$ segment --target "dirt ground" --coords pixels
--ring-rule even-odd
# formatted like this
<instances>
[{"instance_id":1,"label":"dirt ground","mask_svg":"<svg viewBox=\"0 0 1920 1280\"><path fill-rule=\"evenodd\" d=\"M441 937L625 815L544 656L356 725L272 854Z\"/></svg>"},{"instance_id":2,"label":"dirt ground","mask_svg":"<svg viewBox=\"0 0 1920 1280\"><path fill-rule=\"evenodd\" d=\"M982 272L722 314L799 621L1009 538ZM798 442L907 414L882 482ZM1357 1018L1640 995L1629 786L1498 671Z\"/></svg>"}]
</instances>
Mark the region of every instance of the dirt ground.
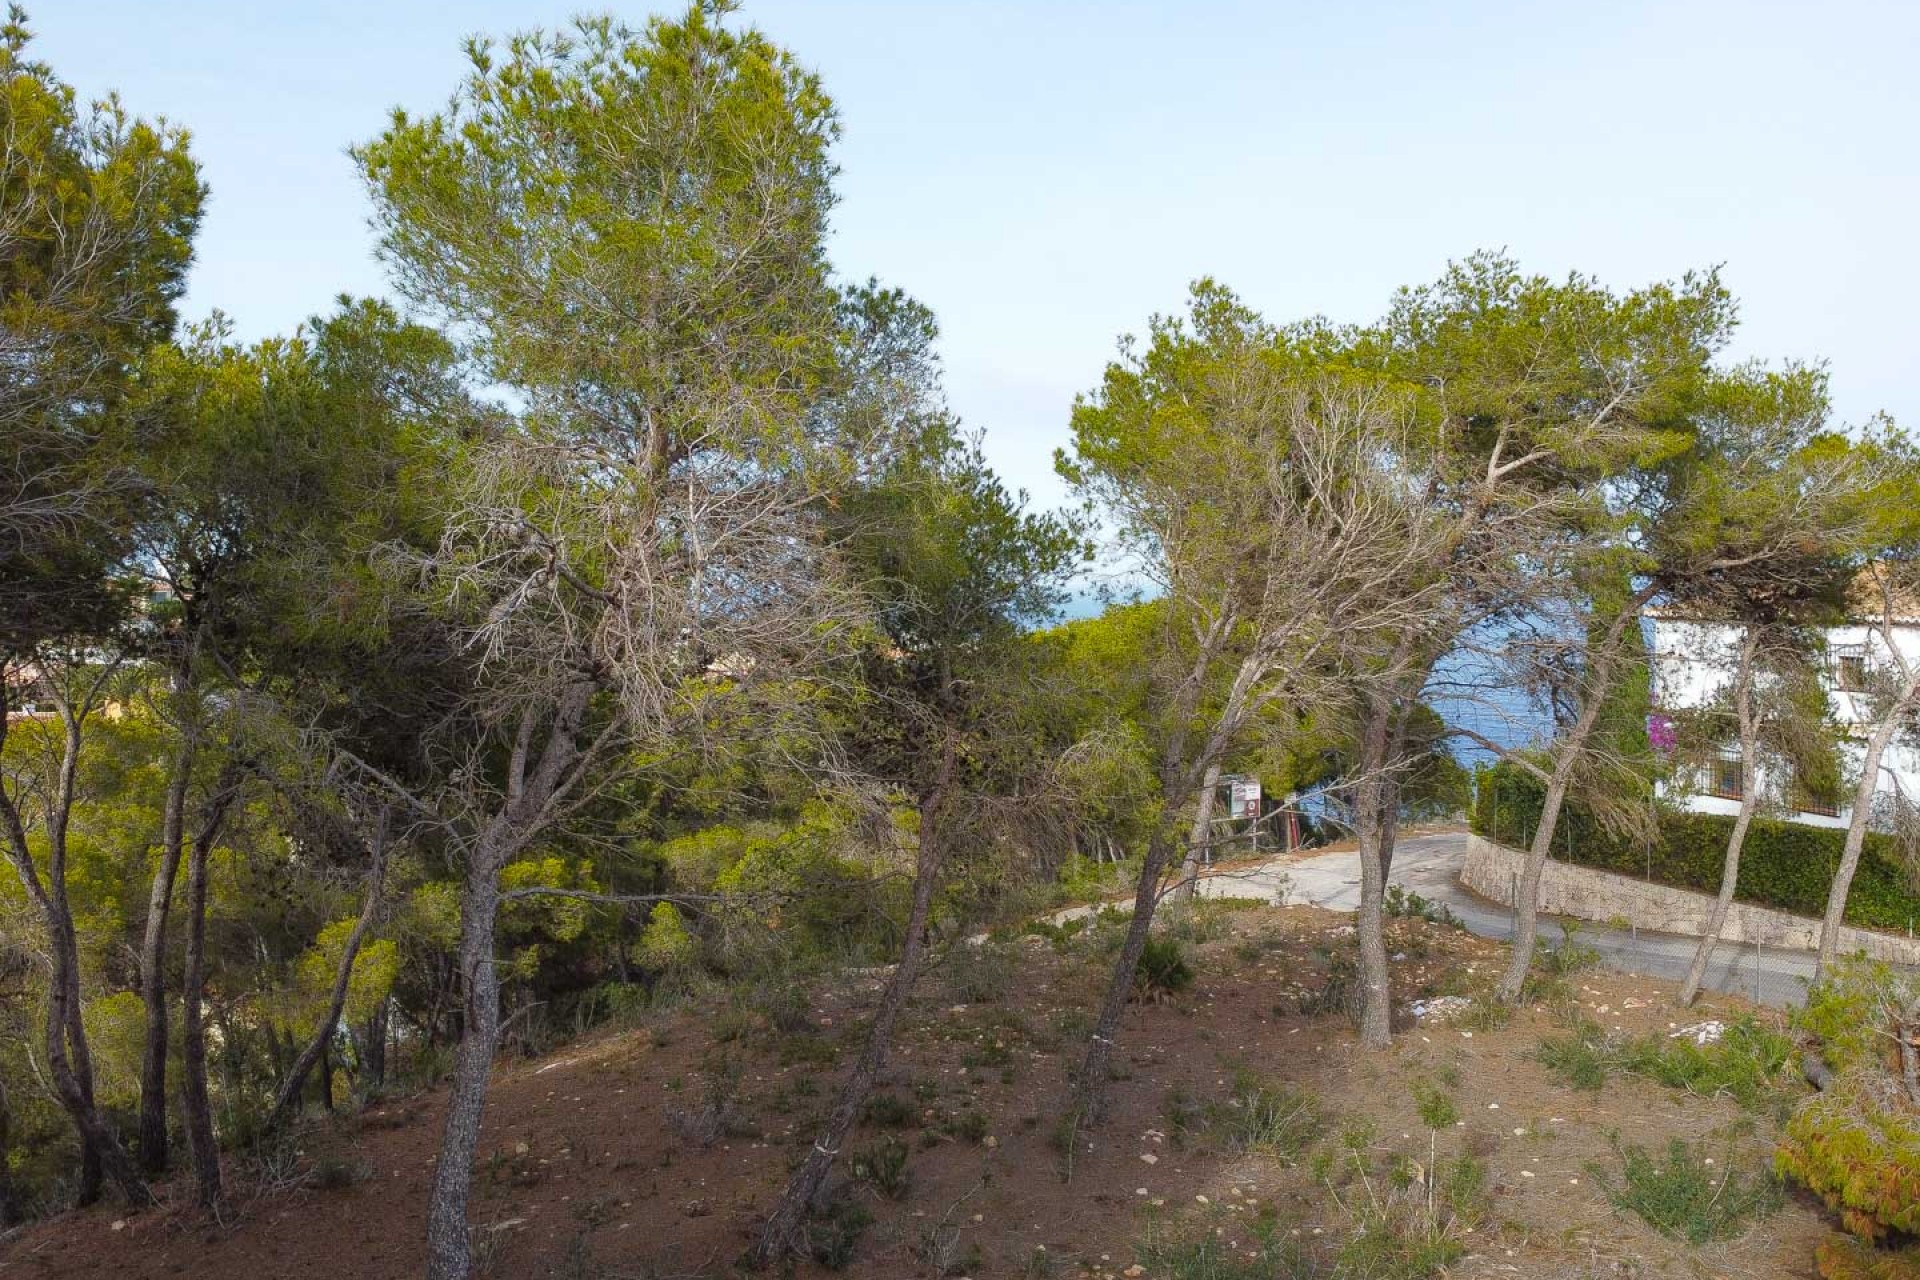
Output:
<instances>
[{"instance_id":1,"label":"dirt ground","mask_svg":"<svg viewBox=\"0 0 1920 1280\"><path fill-rule=\"evenodd\" d=\"M851 1192L874 1217L842 1275L864 1280L912 1276L1138 1276L1136 1244L1148 1231L1215 1230L1229 1245L1265 1203L1299 1232L1337 1234L1352 1226L1306 1164L1182 1145L1169 1100L1221 1100L1241 1071L1315 1095L1337 1129L1349 1116L1372 1118L1371 1148L1416 1157L1474 1152L1489 1170L1490 1210L1446 1275L1469 1277L1786 1277L1811 1275L1811 1250L1826 1228L1815 1204L1799 1195L1736 1241L1690 1249L1613 1210L1587 1164L1618 1165L1609 1138L1650 1146L1726 1133L1735 1150L1761 1159L1772 1141L1770 1117L1742 1137L1743 1114L1730 1100L1690 1097L1639 1079L1614 1077L1598 1094L1568 1089L1529 1056L1555 1023L1537 1008L1492 1031L1398 1020L1391 1052L1365 1053L1339 1012L1302 1012L1326 980L1328 955L1350 944L1351 919L1313 909L1254 907L1226 915L1218 936L1191 949L1197 981L1181 996L1130 1008L1106 1123L1073 1141L1072 1181L1063 1181L1061 1098L1105 964L1097 947L1017 940L1011 982L1000 997L963 1004L947 975L928 976L888 1073L886 1094L903 1105L872 1119L849 1145L855 1154L894 1137L908 1149L909 1189L896 1201L860 1183ZM872 981L816 999L810 1032L783 1036L706 1008L574 1044L545 1059L503 1067L490 1097L472 1208L492 1276L617 1280L729 1274L832 1093L831 1057L854 1039L877 984ZM177 1208L128 1217L112 1206L66 1215L0 1245L0 1278L196 1276L216 1280L418 1276L424 1263L423 1219L444 1093L375 1106L304 1134L298 1166L277 1171L283 1185L324 1166L336 1186L239 1187L232 1222L222 1225ZM1506 948L1433 923L1393 922L1396 992L1406 999L1490 982ZM1591 970L1568 978L1587 1017L1636 1033L1746 1010L1727 1000L1679 1015L1664 984ZM1413 1090L1440 1081L1461 1120L1432 1139L1418 1116ZM700 1115L721 1132L701 1146Z\"/></svg>"}]
</instances>

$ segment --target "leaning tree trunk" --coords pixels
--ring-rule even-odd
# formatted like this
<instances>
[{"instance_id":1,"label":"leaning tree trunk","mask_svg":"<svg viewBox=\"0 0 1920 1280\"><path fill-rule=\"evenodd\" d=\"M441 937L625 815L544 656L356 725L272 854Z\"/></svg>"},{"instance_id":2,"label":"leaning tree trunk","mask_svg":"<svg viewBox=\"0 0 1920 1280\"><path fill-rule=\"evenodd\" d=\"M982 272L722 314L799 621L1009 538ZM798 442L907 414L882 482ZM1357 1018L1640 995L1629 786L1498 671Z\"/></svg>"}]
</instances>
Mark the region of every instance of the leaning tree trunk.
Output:
<instances>
[{"instance_id":1,"label":"leaning tree trunk","mask_svg":"<svg viewBox=\"0 0 1920 1280\"><path fill-rule=\"evenodd\" d=\"M1220 775L1220 765L1216 762L1208 766L1196 804L1196 809L1186 854L1182 865L1179 898L1190 899L1196 894L1202 856L1212 847L1210 838L1212 811Z\"/></svg>"},{"instance_id":2,"label":"leaning tree trunk","mask_svg":"<svg viewBox=\"0 0 1920 1280\"><path fill-rule=\"evenodd\" d=\"M1751 628L1743 645L1734 693L1739 721L1741 742L1742 802L1727 845L1720 887L1708 923L1676 1000L1683 1007L1691 1005L1701 990L1735 893L1744 843L1757 806L1756 721L1751 692L1756 641Z\"/></svg>"},{"instance_id":3,"label":"leaning tree trunk","mask_svg":"<svg viewBox=\"0 0 1920 1280\"><path fill-rule=\"evenodd\" d=\"M204 1210L219 1210L223 1197L219 1152L214 1133L207 1072L204 999L205 991L205 944L210 838L196 839L188 856L187 924L182 996L182 1115L196 1178L196 1200Z\"/></svg>"},{"instance_id":4,"label":"leaning tree trunk","mask_svg":"<svg viewBox=\"0 0 1920 1280\"><path fill-rule=\"evenodd\" d=\"M1568 753L1559 760L1549 778L1539 821L1530 844L1514 898L1516 917L1509 964L1496 989L1497 998L1507 1003L1517 1002L1525 989L1537 941L1540 883L1566 795L1569 789L1574 756Z\"/></svg>"},{"instance_id":5,"label":"leaning tree trunk","mask_svg":"<svg viewBox=\"0 0 1920 1280\"><path fill-rule=\"evenodd\" d=\"M166 1083L169 1034L164 971L168 917L183 852L186 800L196 753L192 737L184 738L175 757L164 797L162 843L159 861L153 876L140 957L140 984L145 1013L138 1140L139 1163L146 1173L156 1176L166 1171L168 1159Z\"/></svg>"},{"instance_id":6,"label":"leaning tree trunk","mask_svg":"<svg viewBox=\"0 0 1920 1280\"><path fill-rule=\"evenodd\" d=\"M897 1023L918 977L924 957L933 896L944 855L944 841L940 828L947 797L944 791L924 805L912 902L900 958L884 989L861 1055L844 1081L821 1134L789 1180L781 1198L766 1223L754 1251L754 1262L763 1265L783 1261L801 1253L803 1220L813 1210L833 1164L853 1128L886 1060ZM951 774L954 748L949 745L942 773Z\"/></svg>"},{"instance_id":7,"label":"leaning tree trunk","mask_svg":"<svg viewBox=\"0 0 1920 1280\"><path fill-rule=\"evenodd\" d=\"M1539 821L1530 844L1515 898L1516 920L1509 965L1496 991L1499 999L1512 1004L1521 998L1536 948L1539 908L1539 886L1575 768L1586 749L1618 668L1618 647L1624 638L1626 625L1636 623L1652 588L1644 588L1608 629L1578 717L1556 752Z\"/></svg>"},{"instance_id":8,"label":"leaning tree trunk","mask_svg":"<svg viewBox=\"0 0 1920 1280\"><path fill-rule=\"evenodd\" d=\"M466 1280L472 1267L467 1211L474 1160L491 1068L500 1037L499 986L494 953L499 898L498 879L501 859L485 848L476 851L466 874L462 904L462 936L457 958L464 999L464 1016L439 1158L430 1197L428 1224L428 1280Z\"/></svg>"},{"instance_id":9,"label":"leaning tree trunk","mask_svg":"<svg viewBox=\"0 0 1920 1280\"><path fill-rule=\"evenodd\" d=\"M1116 958L1105 997L1074 1080L1068 1113L1075 1125L1097 1123L1101 1117L1111 1068L1112 1050L1126 1006L1133 995L1138 965L1148 940L1160 891L1160 880L1171 858L1172 844L1163 822L1154 827L1137 883L1133 913L1122 945Z\"/></svg>"},{"instance_id":10,"label":"leaning tree trunk","mask_svg":"<svg viewBox=\"0 0 1920 1280\"><path fill-rule=\"evenodd\" d=\"M348 996L354 964L377 915L382 890L385 854L383 837L376 837L374 856L362 909L347 939L333 979L327 1011L316 1031L298 1055L277 1092L265 1125L269 1133L281 1128L297 1106L299 1096L308 1076L325 1055L327 1046L336 1031Z\"/></svg>"},{"instance_id":11,"label":"leaning tree trunk","mask_svg":"<svg viewBox=\"0 0 1920 1280\"><path fill-rule=\"evenodd\" d=\"M1920 692L1920 673L1916 673L1887 711L1867 742L1842 855L1832 883L1824 914L1813 982L1818 983L1831 967L1837 954L1850 887L1863 852L1866 828L1877 787L1882 758L1900 722Z\"/></svg>"}]
</instances>

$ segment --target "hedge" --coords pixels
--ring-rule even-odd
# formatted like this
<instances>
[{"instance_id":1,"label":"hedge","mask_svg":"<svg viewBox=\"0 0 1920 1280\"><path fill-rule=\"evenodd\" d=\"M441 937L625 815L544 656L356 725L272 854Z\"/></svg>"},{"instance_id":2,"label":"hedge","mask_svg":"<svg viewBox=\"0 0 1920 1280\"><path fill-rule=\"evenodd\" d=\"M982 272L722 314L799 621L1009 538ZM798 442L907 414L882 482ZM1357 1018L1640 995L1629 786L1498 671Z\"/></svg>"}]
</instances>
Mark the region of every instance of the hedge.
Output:
<instances>
[{"instance_id":1,"label":"hedge","mask_svg":"<svg viewBox=\"0 0 1920 1280\"><path fill-rule=\"evenodd\" d=\"M1663 809L1653 843L1612 834L1571 802L1563 810L1551 853L1558 860L1710 893L1717 892L1733 817ZM1845 830L1755 818L1744 846L1735 896L1742 901L1808 916L1822 916L1845 839ZM1849 897L1845 920L1856 926L1898 931L1920 922L1920 895L1893 838L1869 831ZM1530 846L1543 803L1544 784L1520 768L1504 763L1482 770L1471 824L1475 832L1514 848Z\"/></svg>"}]
</instances>

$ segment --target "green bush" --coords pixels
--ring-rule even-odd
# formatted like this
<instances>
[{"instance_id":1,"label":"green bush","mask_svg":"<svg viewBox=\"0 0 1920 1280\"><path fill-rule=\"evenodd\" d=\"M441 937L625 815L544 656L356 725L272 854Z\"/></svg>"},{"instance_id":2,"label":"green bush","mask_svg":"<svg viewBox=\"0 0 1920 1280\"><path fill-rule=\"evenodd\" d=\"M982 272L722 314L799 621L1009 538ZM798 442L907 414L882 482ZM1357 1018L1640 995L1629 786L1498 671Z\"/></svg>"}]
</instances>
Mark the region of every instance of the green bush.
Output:
<instances>
[{"instance_id":1,"label":"green bush","mask_svg":"<svg viewBox=\"0 0 1920 1280\"><path fill-rule=\"evenodd\" d=\"M1696 1246L1741 1235L1751 1219L1772 1214L1783 1201L1778 1183L1765 1172L1746 1172L1737 1167L1730 1143L1718 1163L1705 1154L1705 1143L1696 1148L1678 1137L1670 1140L1663 1158L1657 1159L1643 1147L1613 1145L1623 1164L1619 1180L1597 1164L1588 1164L1588 1172L1599 1182L1617 1209L1634 1213L1664 1235Z\"/></svg>"},{"instance_id":2,"label":"green bush","mask_svg":"<svg viewBox=\"0 0 1920 1280\"><path fill-rule=\"evenodd\" d=\"M1177 938L1163 934L1150 935L1145 944L1135 974L1135 991L1140 999L1151 1001L1166 999L1187 989L1194 981L1194 974L1185 957L1183 947Z\"/></svg>"},{"instance_id":3,"label":"green bush","mask_svg":"<svg viewBox=\"0 0 1920 1280\"><path fill-rule=\"evenodd\" d=\"M1892 1232L1920 1235L1920 1113L1905 1099L1902 1085L1890 1075L1867 1068L1841 1076L1828 1090L1805 1100L1790 1119L1774 1159L1777 1172L1802 1182L1840 1216L1844 1229L1864 1239L1877 1241Z\"/></svg>"},{"instance_id":4,"label":"green bush","mask_svg":"<svg viewBox=\"0 0 1920 1280\"><path fill-rule=\"evenodd\" d=\"M1749 1016L1729 1024L1719 1040L1705 1045L1656 1033L1630 1038L1609 1037L1593 1021L1581 1019L1565 1034L1544 1036L1535 1052L1535 1058L1570 1087L1597 1092L1615 1070L1636 1075L1702 1097L1727 1096L1749 1111L1762 1111L1782 1100L1790 1076L1791 1040Z\"/></svg>"},{"instance_id":5,"label":"green bush","mask_svg":"<svg viewBox=\"0 0 1920 1280\"><path fill-rule=\"evenodd\" d=\"M1316 1140L1323 1124L1318 1102L1309 1094L1243 1071L1235 1073L1232 1094L1223 1102L1206 1107L1204 1123L1207 1131L1234 1152L1260 1152L1291 1163Z\"/></svg>"},{"instance_id":6,"label":"green bush","mask_svg":"<svg viewBox=\"0 0 1920 1280\"><path fill-rule=\"evenodd\" d=\"M907 1168L908 1147L896 1138L889 1137L874 1146L855 1154L850 1163L854 1178L869 1185L886 1198L897 1200L904 1198L911 1185L911 1175Z\"/></svg>"},{"instance_id":7,"label":"green bush","mask_svg":"<svg viewBox=\"0 0 1920 1280\"><path fill-rule=\"evenodd\" d=\"M1719 815L1666 810L1659 816L1659 834L1651 845L1610 832L1571 800L1562 812L1553 845L1555 859L1702 892L1717 892L1733 818ZM1804 915L1822 915L1847 832L1756 817L1746 839L1735 893L1739 900ZM1848 901L1846 921L1861 927L1898 930L1920 920L1920 900L1893 837L1869 831ZM1543 785L1524 771L1503 763L1483 772L1472 824L1475 833L1519 849L1530 845L1541 812Z\"/></svg>"}]
</instances>

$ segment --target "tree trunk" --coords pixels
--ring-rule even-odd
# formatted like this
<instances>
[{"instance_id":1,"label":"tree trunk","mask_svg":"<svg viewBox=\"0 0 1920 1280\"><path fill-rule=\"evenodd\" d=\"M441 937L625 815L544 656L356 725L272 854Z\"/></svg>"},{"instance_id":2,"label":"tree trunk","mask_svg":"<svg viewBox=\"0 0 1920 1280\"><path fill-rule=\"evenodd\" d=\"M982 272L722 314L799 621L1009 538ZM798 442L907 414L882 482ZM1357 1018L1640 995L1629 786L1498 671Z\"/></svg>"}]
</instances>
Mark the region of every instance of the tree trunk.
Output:
<instances>
[{"instance_id":1,"label":"tree trunk","mask_svg":"<svg viewBox=\"0 0 1920 1280\"><path fill-rule=\"evenodd\" d=\"M203 838L194 841L188 856L187 925L182 994L182 1068L181 1100L183 1121L196 1178L196 1200L204 1210L218 1211L223 1198L219 1151L214 1133L207 1077L204 1005L205 983L205 937L211 831Z\"/></svg>"},{"instance_id":2,"label":"tree trunk","mask_svg":"<svg viewBox=\"0 0 1920 1280\"><path fill-rule=\"evenodd\" d=\"M49 975L43 1043L49 1080L56 1098L74 1125L80 1139L82 1164L78 1198L83 1205L97 1199L103 1180L110 1178L135 1209L153 1204L154 1197L95 1104L90 1053L81 1014L82 1002L77 944L66 884L67 829L75 794L84 710L61 702L64 740L57 784L47 803L46 823L47 866L44 883L11 790L0 785L0 828L4 828L4 852L41 917L47 936ZM7 681L0 677L0 750L5 749Z\"/></svg>"},{"instance_id":3,"label":"tree trunk","mask_svg":"<svg viewBox=\"0 0 1920 1280\"><path fill-rule=\"evenodd\" d=\"M1627 625L1636 624L1653 588L1646 587L1607 629L1578 717L1553 757L1554 765L1547 787L1540 819L1527 853L1515 901L1517 915L1509 965L1496 991L1499 998L1509 1004L1520 1000L1536 949L1540 882L1575 769L1585 751L1618 669L1618 650Z\"/></svg>"},{"instance_id":4,"label":"tree trunk","mask_svg":"<svg viewBox=\"0 0 1920 1280\"><path fill-rule=\"evenodd\" d=\"M499 897L498 880L500 861L488 849L477 850L466 875L462 905L462 936L458 954L464 1009L461 1038L456 1051L454 1076L430 1200L428 1222L428 1280L467 1280L471 1265L467 1210L472 1172L490 1072L499 1037L499 988L494 952Z\"/></svg>"},{"instance_id":5,"label":"tree trunk","mask_svg":"<svg viewBox=\"0 0 1920 1280\"><path fill-rule=\"evenodd\" d=\"M1181 870L1181 882L1178 892L1181 899L1191 899L1197 893L1197 882L1203 854L1210 846L1210 831L1213 806L1220 776L1220 766L1216 761L1207 768L1200 792L1196 800L1196 809L1186 853Z\"/></svg>"},{"instance_id":6,"label":"tree trunk","mask_svg":"<svg viewBox=\"0 0 1920 1280\"><path fill-rule=\"evenodd\" d=\"M9 1157L11 1149L11 1117L4 1079L0 1077L0 1231L5 1231L22 1221L24 1214L15 1192L9 1172Z\"/></svg>"},{"instance_id":7,"label":"tree trunk","mask_svg":"<svg viewBox=\"0 0 1920 1280\"><path fill-rule=\"evenodd\" d=\"M315 1033L299 1054L277 1092L265 1126L268 1132L278 1131L296 1108L307 1075L325 1058L327 1046L338 1026L349 991L353 968L359 952L376 919L382 892L385 856L384 831L376 833L372 864L361 912L347 939L333 979L327 1011Z\"/></svg>"},{"instance_id":8,"label":"tree trunk","mask_svg":"<svg viewBox=\"0 0 1920 1280\"><path fill-rule=\"evenodd\" d=\"M900 959L884 989L861 1055L844 1082L819 1138L793 1175L764 1227L753 1257L760 1266L782 1261L802 1252L802 1226L808 1213L813 1210L833 1164L853 1128L887 1058L895 1028L916 981L923 962L933 896L946 849L940 828L955 758L956 745L949 740L942 766L942 790L921 806L922 819L912 902Z\"/></svg>"},{"instance_id":9,"label":"tree trunk","mask_svg":"<svg viewBox=\"0 0 1920 1280\"><path fill-rule=\"evenodd\" d=\"M1518 1002L1525 988L1537 942L1539 887L1559 818L1570 783L1575 756L1569 752L1558 761L1548 783L1540 818L1527 853L1514 902L1516 919L1509 964L1496 990L1497 998L1508 1003Z\"/></svg>"},{"instance_id":10,"label":"tree trunk","mask_svg":"<svg viewBox=\"0 0 1920 1280\"><path fill-rule=\"evenodd\" d=\"M169 1033L164 972L168 916L183 852L185 808L196 753L194 737L184 736L174 759L164 799L162 842L159 861L153 877L140 957L140 982L145 1015L138 1140L140 1166L151 1177L164 1173L168 1164L166 1081ZM177 677L173 685L178 693L182 684Z\"/></svg>"},{"instance_id":11,"label":"tree trunk","mask_svg":"<svg viewBox=\"0 0 1920 1280\"><path fill-rule=\"evenodd\" d=\"M1877 787L1881 761L1902 719L1920 692L1920 673L1909 680L1870 736L1864 753L1861 776L1857 786L1847 835L1825 909L1813 982L1819 983L1833 964L1842 932L1848 896L1863 851L1866 828Z\"/></svg>"},{"instance_id":12,"label":"tree trunk","mask_svg":"<svg viewBox=\"0 0 1920 1280\"><path fill-rule=\"evenodd\" d=\"M1720 887L1708 923L1676 1000L1683 1008L1692 1004L1704 984L1706 973L1734 896L1743 845L1758 803L1756 783L1756 719L1752 699L1753 666L1758 637L1750 626L1742 647L1734 694L1740 727L1743 799L1727 845Z\"/></svg>"},{"instance_id":13,"label":"tree trunk","mask_svg":"<svg viewBox=\"0 0 1920 1280\"><path fill-rule=\"evenodd\" d=\"M366 1031L368 1076L373 1086L382 1088L386 1083L387 1066L387 1045L389 1020L388 1003L383 999L368 1020Z\"/></svg>"},{"instance_id":14,"label":"tree trunk","mask_svg":"<svg viewBox=\"0 0 1920 1280\"><path fill-rule=\"evenodd\" d=\"M51 938L55 972L50 985L44 1044L49 1076L57 1099L77 1129L83 1146L83 1167L79 1199L84 1204L97 1198L102 1179L111 1180L133 1208L152 1206L154 1197L96 1105L93 1092L91 1060L80 1015L81 1004L76 941L63 896Z\"/></svg>"},{"instance_id":15,"label":"tree trunk","mask_svg":"<svg viewBox=\"0 0 1920 1280\"><path fill-rule=\"evenodd\" d=\"M1077 1127L1097 1123L1101 1117L1114 1043L1126 1007L1133 993L1137 968L1149 935L1159 894L1159 882L1171 857L1171 843L1164 822L1154 827L1137 883L1134 910L1126 935L1112 971L1109 985L1073 1084L1069 1112Z\"/></svg>"},{"instance_id":16,"label":"tree trunk","mask_svg":"<svg viewBox=\"0 0 1920 1280\"><path fill-rule=\"evenodd\" d=\"M1397 837L1399 797L1397 781L1393 774L1404 732L1404 716L1387 697L1372 698L1364 724L1360 762L1362 773L1355 795L1355 824L1361 874L1360 897L1356 924L1361 992L1359 1038L1365 1048L1384 1049L1391 1045L1391 991L1385 937L1385 894Z\"/></svg>"}]
</instances>

